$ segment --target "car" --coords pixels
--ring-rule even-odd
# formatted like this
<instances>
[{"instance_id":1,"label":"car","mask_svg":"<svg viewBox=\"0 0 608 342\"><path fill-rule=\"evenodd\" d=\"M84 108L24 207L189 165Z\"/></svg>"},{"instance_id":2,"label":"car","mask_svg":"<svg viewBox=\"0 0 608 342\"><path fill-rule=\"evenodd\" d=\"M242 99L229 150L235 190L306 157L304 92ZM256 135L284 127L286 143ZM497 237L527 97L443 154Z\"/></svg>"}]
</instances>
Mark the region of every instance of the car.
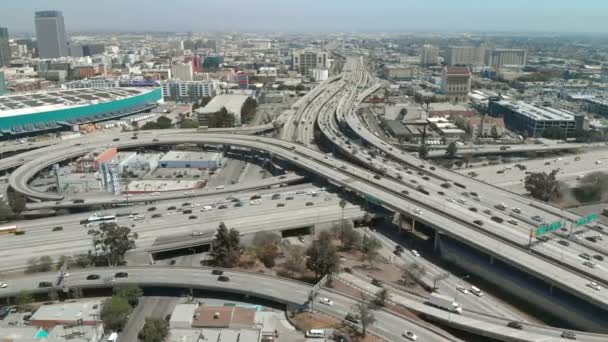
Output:
<instances>
[{"instance_id":1,"label":"car","mask_svg":"<svg viewBox=\"0 0 608 342\"><path fill-rule=\"evenodd\" d=\"M477 212L479 210L475 207L469 207L469 210L473 212Z\"/></svg>"},{"instance_id":2,"label":"car","mask_svg":"<svg viewBox=\"0 0 608 342\"><path fill-rule=\"evenodd\" d=\"M422 215L422 211L420 209L416 208L415 207L414 211L416 215Z\"/></svg>"},{"instance_id":3,"label":"car","mask_svg":"<svg viewBox=\"0 0 608 342\"><path fill-rule=\"evenodd\" d=\"M446 182L444 183L443 184L442 182L441 187L446 188L446 189L451 187L451 184Z\"/></svg>"},{"instance_id":4,"label":"car","mask_svg":"<svg viewBox=\"0 0 608 342\"><path fill-rule=\"evenodd\" d=\"M344 319L345 321L356 324L359 324L360 322L359 318L349 313L349 314L346 315Z\"/></svg>"},{"instance_id":5,"label":"car","mask_svg":"<svg viewBox=\"0 0 608 342\"><path fill-rule=\"evenodd\" d=\"M566 332L562 332L561 337L562 338L574 340L576 340L576 334L574 332L568 331L564 331Z\"/></svg>"},{"instance_id":6,"label":"car","mask_svg":"<svg viewBox=\"0 0 608 342\"><path fill-rule=\"evenodd\" d=\"M197 219L198 217L195 215L191 215L187 218L191 220L193 219Z\"/></svg>"},{"instance_id":7,"label":"car","mask_svg":"<svg viewBox=\"0 0 608 342\"><path fill-rule=\"evenodd\" d=\"M604 257L602 255L596 254L592 256L594 257L593 258L599 261L603 261L604 259Z\"/></svg>"},{"instance_id":8,"label":"car","mask_svg":"<svg viewBox=\"0 0 608 342\"><path fill-rule=\"evenodd\" d=\"M477 287L475 286L471 286L470 288L470 292L479 297L481 297L483 296L483 292Z\"/></svg>"},{"instance_id":9,"label":"car","mask_svg":"<svg viewBox=\"0 0 608 342\"><path fill-rule=\"evenodd\" d=\"M150 217L153 218L158 218L162 217L162 214L158 213L154 214Z\"/></svg>"},{"instance_id":10,"label":"car","mask_svg":"<svg viewBox=\"0 0 608 342\"><path fill-rule=\"evenodd\" d=\"M204 235L204 233L199 231L194 231L196 232L192 232L191 235L191 236L195 237L196 236L200 236Z\"/></svg>"},{"instance_id":11,"label":"car","mask_svg":"<svg viewBox=\"0 0 608 342\"><path fill-rule=\"evenodd\" d=\"M8 284L6 283L0 283L0 288L7 288L8 286Z\"/></svg>"},{"instance_id":12,"label":"car","mask_svg":"<svg viewBox=\"0 0 608 342\"><path fill-rule=\"evenodd\" d=\"M483 224L483 221L481 220L475 220L472 222L480 226L484 225Z\"/></svg>"},{"instance_id":13,"label":"car","mask_svg":"<svg viewBox=\"0 0 608 342\"><path fill-rule=\"evenodd\" d=\"M568 241L564 240L558 240L557 243L561 245L566 246L566 247L570 245L570 243Z\"/></svg>"},{"instance_id":14,"label":"car","mask_svg":"<svg viewBox=\"0 0 608 342\"><path fill-rule=\"evenodd\" d=\"M498 223L502 223L504 220L501 218L496 216L492 216L491 219L492 220Z\"/></svg>"},{"instance_id":15,"label":"car","mask_svg":"<svg viewBox=\"0 0 608 342\"><path fill-rule=\"evenodd\" d=\"M263 198L260 196L261 195L255 194L249 198L251 199L249 200L257 200Z\"/></svg>"},{"instance_id":16,"label":"car","mask_svg":"<svg viewBox=\"0 0 608 342\"><path fill-rule=\"evenodd\" d=\"M371 284L377 286L381 287L382 286L382 282L379 280L375 278L373 278L371 282Z\"/></svg>"},{"instance_id":17,"label":"car","mask_svg":"<svg viewBox=\"0 0 608 342\"><path fill-rule=\"evenodd\" d=\"M216 208L221 209L227 209L228 207L228 206L223 204L221 205L220 205Z\"/></svg>"},{"instance_id":18,"label":"car","mask_svg":"<svg viewBox=\"0 0 608 342\"><path fill-rule=\"evenodd\" d=\"M583 259L587 260L591 260L591 256L590 255L586 253L583 253L578 256L581 257Z\"/></svg>"},{"instance_id":19,"label":"car","mask_svg":"<svg viewBox=\"0 0 608 342\"><path fill-rule=\"evenodd\" d=\"M410 252L414 257L418 257L420 256L419 252L418 252L415 250L411 250Z\"/></svg>"},{"instance_id":20,"label":"car","mask_svg":"<svg viewBox=\"0 0 608 342\"><path fill-rule=\"evenodd\" d=\"M584 265L590 268L595 268L596 264L594 262L588 261L586 261L582 263Z\"/></svg>"},{"instance_id":21,"label":"car","mask_svg":"<svg viewBox=\"0 0 608 342\"><path fill-rule=\"evenodd\" d=\"M507 327L508 327L520 330L524 329L523 328L523 326L520 322L516 321L510 321L509 323L508 321Z\"/></svg>"},{"instance_id":22,"label":"car","mask_svg":"<svg viewBox=\"0 0 608 342\"><path fill-rule=\"evenodd\" d=\"M437 193L442 196L446 195L445 194L443 191L438 191Z\"/></svg>"},{"instance_id":23,"label":"car","mask_svg":"<svg viewBox=\"0 0 608 342\"><path fill-rule=\"evenodd\" d=\"M536 216L532 216L531 219L538 222L542 222L544 220L538 215L534 215Z\"/></svg>"},{"instance_id":24,"label":"car","mask_svg":"<svg viewBox=\"0 0 608 342\"><path fill-rule=\"evenodd\" d=\"M457 199L457 202L461 204L466 204L466 201L462 199Z\"/></svg>"},{"instance_id":25,"label":"car","mask_svg":"<svg viewBox=\"0 0 608 342\"><path fill-rule=\"evenodd\" d=\"M115 274L115 278L128 278L128 273L126 272L118 272Z\"/></svg>"},{"instance_id":26,"label":"car","mask_svg":"<svg viewBox=\"0 0 608 342\"><path fill-rule=\"evenodd\" d=\"M308 206L312 206L315 204L312 202L306 202L306 204L304 205Z\"/></svg>"},{"instance_id":27,"label":"car","mask_svg":"<svg viewBox=\"0 0 608 342\"><path fill-rule=\"evenodd\" d=\"M503 203L499 203L495 205L495 208L500 210L504 210L503 211L507 208L505 204Z\"/></svg>"},{"instance_id":28,"label":"car","mask_svg":"<svg viewBox=\"0 0 608 342\"><path fill-rule=\"evenodd\" d=\"M100 279L100 276L96 274L90 274L92 275L88 275L86 278L86 280L95 280Z\"/></svg>"},{"instance_id":29,"label":"car","mask_svg":"<svg viewBox=\"0 0 608 342\"><path fill-rule=\"evenodd\" d=\"M288 196L284 199L287 200L294 200L294 197L292 196Z\"/></svg>"},{"instance_id":30,"label":"car","mask_svg":"<svg viewBox=\"0 0 608 342\"><path fill-rule=\"evenodd\" d=\"M586 285L589 287L597 291L600 291L601 290L601 286L598 283L594 282L590 282Z\"/></svg>"},{"instance_id":31,"label":"car","mask_svg":"<svg viewBox=\"0 0 608 342\"><path fill-rule=\"evenodd\" d=\"M513 219L509 219L507 222L513 225L518 225L518 221L517 221Z\"/></svg>"},{"instance_id":32,"label":"car","mask_svg":"<svg viewBox=\"0 0 608 342\"><path fill-rule=\"evenodd\" d=\"M271 200L276 200L281 198L281 194L274 194L271 196Z\"/></svg>"},{"instance_id":33,"label":"car","mask_svg":"<svg viewBox=\"0 0 608 342\"><path fill-rule=\"evenodd\" d=\"M460 292L464 294L468 294L469 293L468 289L461 285L456 285L456 289Z\"/></svg>"},{"instance_id":34,"label":"car","mask_svg":"<svg viewBox=\"0 0 608 342\"><path fill-rule=\"evenodd\" d=\"M486 210L483 210L483 213L488 215L492 215L492 211L488 209L484 209Z\"/></svg>"},{"instance_id":35,"label":"car","mask_svg":"<svg viewBox=\"0 0 608 342\"><path fill-rule=\"evenodd\" d=\"M176 264L176 260L175 259L171 259L169 263L171 265L175 265Z\"/></svg>"},{"instance_id":36,"label":"car","mask_svg":"<svg viewBox=\"0 0 608 342\"><path fill-rule=\"evenodd\" d=\"M382 178L378 175L374 175L374 177L373 178L377 180L380 180Z\"/></svg>"},{"instance_id":37,"label":"car","mask_svg":"<svg viewBox=\"0 0 608 342\"><path fill-rule=\"evenodd\" d=\"M409 195L409 191L405 190L401 190L401 194L405 195Z\"/></svg>"},{"instance_id":38,"label":"car","mask_svg":"<svg viewBox=\"0 0 608 342\"><path fill-rule=\"evenodd\" d=\"M231 279L227 276L222 275L218 277L217 280L223 282L229 282L230 280Z\"/></svg>"},{"instance_id":39,"label":"car","mask_svg":"<svg viewBox=\"0 0 608 342\"><path fill-rule=\"evenodd\" d=\"M241 202L236 202L234 205L234 207L242 207L243 205L243 203Z\"/></svg>"},{"instance_id":40,"label":"car","mask_svg":"<svg viewBox=\"0 0 608 342\"><path fill-rule=\"evenodd\" d=\"M333 305L333 301L330 299L326 297L321 297L319 300L320 303L330 306Z\"/></svg>"},{"instance_id":41,"label":"car","mask_svg":"<svg viewBox=\"0 0 608 342\"><path fill-rule=\"evenodd\" d=\"M402 334L402 336L412 341L416 341L417 339L417 335L415 333L405 330Z\"/></svg>"},{"instance_id":42,"label":"car","mask_svg":"<svg viewBox=\"0 0 608 342\"><path fill-rule=\"evenodd\" d=\"M222 270L218 270L214 269L211 273L214 275L223 275L224 272Z\"/></svg>"},{"instance_id":43,"label":"car","mask_svg":"<svg viewBox=\"0 0 608 342\"><path fill-rule=\"evenodd\" d=\"M189 210L184 210L183 209L182 214L186 215L187 214L192 214L192 210L188 209Z\"/></svg>"},{"instance_id":44,"label":"car","mask_svg":"<svg viewBox=\"0 0 608 342\"><path fill-rule=\"evenodd\" d=\"M41 288L51 287L53 286L51 282L45 281L41 281L43 282L39 282L38 287Z\"/></svg>"},{"instance_id":45,"label":"car","mask_svg":"<svg viewBox=\"0 0 608 342\"><path fill-rule=\"evenodd\" d=\"M516 207L517 208L513 208L512 211L516 213L521 214L521 209Z\"/></svg>"},{"instance_id":46,"label":"car","mask_svg":"<svg viewBox=\"0 0 608 342\"><path fill-rule=\"evenodd\" d=\"M277 203L276 207L285 207L285 203L284 203L280 202L282 203Z\"/></svg>"}]
</instances>

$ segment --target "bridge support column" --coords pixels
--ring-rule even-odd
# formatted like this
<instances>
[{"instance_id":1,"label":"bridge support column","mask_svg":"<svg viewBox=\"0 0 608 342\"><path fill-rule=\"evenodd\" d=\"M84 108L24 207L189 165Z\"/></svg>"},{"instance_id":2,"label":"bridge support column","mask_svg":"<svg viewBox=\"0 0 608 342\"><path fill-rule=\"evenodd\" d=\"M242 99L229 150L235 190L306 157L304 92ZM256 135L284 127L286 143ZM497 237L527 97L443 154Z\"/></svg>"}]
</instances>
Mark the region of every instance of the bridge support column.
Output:
<instances>
[{"instance_id":1,"label":"bridge support column","mask_svg":"<svg viewBox=\"0 0 608 342\"><path fill-rule=\"evenodd\" d=\"M553 285L549 285L549 292L552 296L553 294L554 287Z\"/></svg>"},{"instance_id":2,"label":"bridge support column","mask_svg":"<svg viewBox=\"0 0 608 342\"><path fill-rule=\"evenodd\" d=\"M412 219L412 232L415 232L416 222L416 220L414 219Z\"/></svg>"},{"instance_id":3,"label":"bridge support column","mask_svg":"<svg viewBox=\"0 0 608 342\"><path fill-rule=\"evenodd\" d=\"M434 243L433 250L435 253L439 253L440 247L440 235L437 230L435 230Z\"/></svg>"},{"instance_id":4,"label":"bridge support column","mask_svg":"<svg viewBox=\"0 0 608 342\"><path fill-rule=\"evenodd\" d=\"M494 257L492 256L490 256L490 264L493 265L494 261Z\"/></svg>"}]
</instances>

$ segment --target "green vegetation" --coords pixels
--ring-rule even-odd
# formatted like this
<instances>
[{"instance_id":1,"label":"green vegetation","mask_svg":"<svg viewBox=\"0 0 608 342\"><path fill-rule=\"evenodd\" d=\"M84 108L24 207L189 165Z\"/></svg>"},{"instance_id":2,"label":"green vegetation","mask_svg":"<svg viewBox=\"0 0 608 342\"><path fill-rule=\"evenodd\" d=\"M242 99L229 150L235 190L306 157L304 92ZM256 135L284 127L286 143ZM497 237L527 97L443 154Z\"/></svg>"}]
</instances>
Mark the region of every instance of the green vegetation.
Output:
<instances>
[{"instance_id":1,"label":"green vegetation","mask_svg":"<svg viewBox=\"0 0 608 342\"><path fill-rule=\"evenodd\" d=\"M199 128L199 124L198 121L192 119L186 118L182 118L178 123L180 128L185 129Z\"/></svg>"},{"instance_id":2,"label":"green vegetation","mask_svg":"<svg viewBox=\"0 0 608 342\"><path fill-rule=\"evenodd\" d=\"M32 258L27 261L27 267L25 271L27 273L31 273L48 272L53 269L53 259L49 256L43 256L39 258Z\"/></svg>"},{"instance_id":3,"label":"green vegetation","mask_svg":"<svg viewBox=\"0 0 608 342\"><path fill-rule=\"evenodd\" d=\"M118 332L122 330L127 321L132 309L127 299L119 296L113 296L107 299L102 303L101 316L105 329L109 331L116 331Z\"/></svg>"},{"instance_id":4,"label":"green vegetation","mask_svg":"<svg viewBox=\"0 0 608 342\"><path fill-rule=\"evenodd\" d=\"M254 235L253 242L253 250L257 257L266 267L271 268L275 266L275 259L279 256L280 252L279 245L281 238L278 234L271 232L258 232Z\"/></svg>"},{"instance_id":5,"label":"green vegetation","mask_svg":"<svg viewBox=\"0 0 608 342\"><path fill-rule=\"evenodd\" d=\"M19 193L14 193L11 198L10 201L10 206L13 212L17 214L19 214L25 210L26 208L26 200L25 196Z\"/></svg>"},{"instance_id":6,"label":"green vegetation","mask_svg":"<svg viewBox=\"0 0 608 342\"><path fill-rule=\"evenodd\" d=\"M386 289L382 288L376 293L374 298L373 303L376 307L383 307L385 306L387 301L390 300L390 295Z\"/></svg>"},{"instance_id":7,"label":"green vegetation","mask_svg":"<svg viewBox=\"0 0 608 342\"><path fill-rule=\"evenodd\" d=\"M6 204L6 202L0 200L0 221L9 221L14 219L15 218L15 214L10 206Z\"/></svg>"},{"instance_id":8,"label":"green vegetation","mask_svg":"<svg viewBox=\"0 0 608 342\"><path fill-rule=\"evenodd\" d=\"M332 236L327 232L321 232L316 240L314 240L305 253L309 257L306 261L307 268L315 272L316 279L318 279L337 270L339 266L339 259L336 248L332 242Z\"/></svg>"},{"instance_id":9,"label":"green vegetation","mask_svg":"<svg viewBox=\"0 0 608 342\"><path fill-rule=\"evenodd\" d=\"M120 226L115 223L101 223L97 229L92 229L88 231L88 234L92 236L95 256L106 261L108 266L116 266L122 263L125 255L128 250L135 248L135 243L138 237L138 233L132 233L128 227Z\"/></svg>"},{"instance_id":10,"label":"green vegetation","mask_svg":"<svg viewBox=\"0 0 608 342\"><path fill-rule=\"evenodd\" d=\"M420 158L425 159L428 157L428 152L429 154L428 147L425 145L427 144L424 144L420 145L418 150L418 154Z\"/></svg>"},{"instance_id":11,"label":"green vegetation","mask_svg":"<svg viewBox=\"0 0 608 342\"><path fill-rule=\"evenodd\" d=\"M367 331L367 327L372 324L376 321L374 310L377 307L365 297L362 293L361 300L357 301L352 307L351 310L353 313L352 315L360 320L360 324L362 328L362 335L366 337Z\"/></svg>"},{"instance_id":12,"label":"green vegetation","mask_svg":"<svg viewBox=\"0 0 608 342\"><path fill-rule=\"evenodd\" d=\"M445 153L446 157L447 157L451 159L455 157L457 153L458 149L458 148L455 142L450 142L449 145L448 145Z\"/></svg>"},{"instance_id":13,"label":"green vegetation","mask_svg":"<svg viewBox=\"0 0 608 342\"><path fill-rule=\"evenodd\" d=\"M361 251L364 255L365 260L371 265L379 257L378 251L382 246L379 240L375 238L364 235L361 244Z\"/></svg>"},{"instance_id":14,"label":"green vegetation","mask_svg":"<svg viewBox=\"0 0 608 342\"><path fill-rule=\"evenodd\" d=\"M567 138L566 134L564 130L559 128L560 127L549 127L545 129L544 129L542 133L542 137L547 139L558 140L562 140Z\"/></svg>"},{"instance_id":15,"label":"green vegetation","mask_svg":"<svg viewBox=\"0 0 608 342\"><path fill-rule=\"evenodd\" d=\"M171 119L170 119L165 116L161 116L157 118L156 122L150 121L145 123L140 129L143 130L166 129L173 127L172 123Z\"/></svg>"},{"instance_id":16,"label":"green vegetation","mask_svg":"<svg viewBox=\"0 0 608 342\"><path fill-rule=\"evenodd\" d=\"M572 191L573 194L579 202L583 203L594 202L598 202L603 200L608 192L608 174L601 172L593 172L586 175L581 179L579 183L580 185Z\"/></svg>"},{"instance_id":17,"label":"green vegetation","mask_svg":"<svg viewBox=\"0 0 608 342\"><path fill-rule=\"evenodd\" d=\"M555 177L558 171L554 170L548 174L544 172L534 172L527 175L524 182L525 188L529 193L531 197L547 202L557 198L559 194L559 188L558 183Z\"/></svg>"},{"instance_id":18,"label":"green vegetation","mask_svg":"<svg viewBox=\"0 0 608 342\"><path fill-rule=\"evenodd\" d=\"M215 265L222 267L230 268L236 266L239 261L241 253L240 240L240 232L234 228L229 230L223 222L221 222L217 230L214 241L212 242L211 249L211 255L214 259Z\"/></svg>"},{"instance_id":19,"label":"green vegetation","mask_svg":"<svg viewBox=\"0 0 608 342\"><path fill-rule=\"evenodd\" d=\"M139 301L139 297L143 296L143 291L138 285L134 284L127 284L114 287L113 290L114 295L121 297L126 299L129 304L133 307L137 305Z\"/></svg>"},{"instance_id":20,"label":"green vegetation","mask_svg":"<svg viewBox=\"0 0 608 342\"><path fill-rule=\"evenodd\" d=\"M225 107L223 107L217 112L208 114L207 121L208 119L208 128L229 128L235 126L236 120L233 114L229 113Z\"/></svg>"},{"instance_id":21,"label":"green vegetation","mask_svg":"<svg viewBox=\"0 0 608 342\"><path fill-rule=\"evenodd\" d=\"M138 335L139 340L145 342L164 342L169 333L169 323L163 319L147 317L145 320L145 323L142 329Z\"/></svg>"},{"instance_id":22,"label":"green vegetation","mask_svg":"<svg viewBox=\"0 0 608 342\"><path fill-rule=\"evenodd\" d=\"M257 101L251 97L248 97L245 101L241 109L241 121L244 122L250 122L254 117L256 112L257 106Z\"/></svg>"}]
</instances>

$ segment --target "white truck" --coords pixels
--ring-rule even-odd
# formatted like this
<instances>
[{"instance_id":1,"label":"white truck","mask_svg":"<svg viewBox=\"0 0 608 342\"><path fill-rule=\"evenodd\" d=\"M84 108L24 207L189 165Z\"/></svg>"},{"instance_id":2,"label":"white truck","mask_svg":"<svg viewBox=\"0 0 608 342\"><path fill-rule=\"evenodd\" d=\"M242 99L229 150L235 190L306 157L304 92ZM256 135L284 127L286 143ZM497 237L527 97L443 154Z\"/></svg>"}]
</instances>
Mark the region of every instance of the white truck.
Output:
<instances>
[{"instance_id":1,"label":"white truck","mask_svg":"<svg viewBox=\"0 0 608 342\"><path fill-rule=\"evenodd\" d=\"M428 300L428 304L448 311L453 312L460 314L462 311L460 304L456 302L454 298L436 293L431 293L431 294Z\"/></svg>"}]
</instances>

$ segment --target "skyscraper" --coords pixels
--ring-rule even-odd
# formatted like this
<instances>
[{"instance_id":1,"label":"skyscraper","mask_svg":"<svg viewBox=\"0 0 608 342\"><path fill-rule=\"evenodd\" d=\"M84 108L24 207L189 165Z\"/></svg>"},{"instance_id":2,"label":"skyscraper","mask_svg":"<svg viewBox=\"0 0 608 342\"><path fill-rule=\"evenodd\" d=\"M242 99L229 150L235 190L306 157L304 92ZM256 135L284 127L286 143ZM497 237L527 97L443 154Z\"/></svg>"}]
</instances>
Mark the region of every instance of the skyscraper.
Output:
<instances>
[{"instance_id":1,"label":"skyscraper","mask_svg":"<svg viewBox=\"0 0 608 342\"><path fill-rule=\"evenodd\" d=\"M8 30L7 28L0 27L0 68L2 67L6 67L10 66L11 54L11 50L10 50Z\"/></svg>"},{"instance_id":2,"label":"skyscraper","mask_svg":"<svg viewBox=\"0 0 608 342\"><path fill-rule=\"evenodd\" d=\"M69 56L68 42L65 27L63 15L61 11L40 11L35 13L35 25L38 48L38 53L40 58L56 58Z\"/></svg>"},{"instance_id":3,"label":"skyscraper","mask_svg":"<svg viewBox=\"0 0 608 342\"><path fill-rule=\"evenodd\" d=\"M436 47L428 44L423 46L421 53L421 63L423 66L440 64L439 63L439 49Z\"/></svg>"}]
</instances>

